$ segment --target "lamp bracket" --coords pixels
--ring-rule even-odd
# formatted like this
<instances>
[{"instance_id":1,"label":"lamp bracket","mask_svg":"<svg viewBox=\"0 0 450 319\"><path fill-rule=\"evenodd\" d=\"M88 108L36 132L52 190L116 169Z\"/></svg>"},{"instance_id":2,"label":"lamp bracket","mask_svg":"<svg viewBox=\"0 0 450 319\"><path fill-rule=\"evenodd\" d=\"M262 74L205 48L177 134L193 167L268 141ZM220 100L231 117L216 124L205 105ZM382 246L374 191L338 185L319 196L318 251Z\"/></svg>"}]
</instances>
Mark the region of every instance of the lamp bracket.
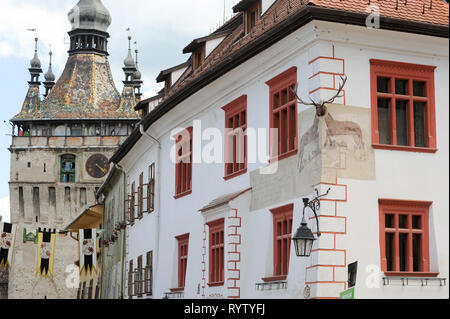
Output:
<instances>
[{"instance_id":1,"label":"lamp bracket","mask_svg":"<svg viewBox=\"0 0 450 319\"><path fill-rule=\"evenodd\" d=\"M311 200L308 199L310 198L303 198L304 205L303 212L303 219L305 216L305 210L308 206L313 212L317 223L317 235L321 237L321 234L319 228L319 223L317 213L320 209L320 202L321 198L327 196L332 188L328 188L328 189L325 194L319 195L319 191L316 187L315 189L316 197Z\"/></svg>"}]
</instances>

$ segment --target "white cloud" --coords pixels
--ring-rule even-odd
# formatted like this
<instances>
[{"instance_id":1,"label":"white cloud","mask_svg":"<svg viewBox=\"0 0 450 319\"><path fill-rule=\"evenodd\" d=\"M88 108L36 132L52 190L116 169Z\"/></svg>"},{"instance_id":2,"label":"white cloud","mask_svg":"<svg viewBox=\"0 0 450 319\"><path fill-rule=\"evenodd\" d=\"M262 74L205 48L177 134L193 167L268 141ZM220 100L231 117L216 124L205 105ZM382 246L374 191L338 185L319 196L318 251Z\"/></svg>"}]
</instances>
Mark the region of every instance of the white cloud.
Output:
<instances>
[{"instance_id":1,"label":"white cloud","mask_svg":"<svg viewBox=\"0 0 450 319\"><path fill-rule=\"evenodd\" d=\"M0 199L0 216L2 216L2 221L5 222L10 222L10 204L9 197L5 197L5 198Z\"/></svg>"},{"instance_id":2,"label":"white cloud","mask_svg":"<svg viewBox=\"0 0 450 319\"><path fill-rule=\"evenodd\" d=\"M8 57L13 55L14 51L14 50L10 44L8 42L4 41L0 41L0 57Z\"/></svg>"}]
</instances>

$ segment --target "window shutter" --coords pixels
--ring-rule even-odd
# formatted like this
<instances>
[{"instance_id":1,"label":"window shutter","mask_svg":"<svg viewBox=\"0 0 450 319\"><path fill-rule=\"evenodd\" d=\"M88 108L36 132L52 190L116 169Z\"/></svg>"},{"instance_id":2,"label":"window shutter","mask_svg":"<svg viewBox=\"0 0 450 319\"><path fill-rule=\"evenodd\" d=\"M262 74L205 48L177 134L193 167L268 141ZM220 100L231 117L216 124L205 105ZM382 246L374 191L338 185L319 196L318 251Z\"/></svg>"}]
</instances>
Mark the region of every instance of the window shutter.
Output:
<instances>
[{"instance_id":1,"label":"window shutter","mask_svg":"<svg viewBox=\"0 0 450 319\"><path fill-rule=\"evenodd\" d=\"M153 266L152 268L153 262L153 252L151 251L147 253L146 263L145 274L145 292L148 296L151 295L152 295L152 274Z\"/></svg>"},{"instance_id":2,"label":"window shutter","mask_svg":"<svg viewBox=\"0 0 450 319\"><path fill-rule=\"evenodd\" d=\"M133 266L133 260L130 260L129 263L128 280L128 295L129 299L132 299L134 294L133 283L133 271L134 273Z\"/></svg>"}]
</instances>

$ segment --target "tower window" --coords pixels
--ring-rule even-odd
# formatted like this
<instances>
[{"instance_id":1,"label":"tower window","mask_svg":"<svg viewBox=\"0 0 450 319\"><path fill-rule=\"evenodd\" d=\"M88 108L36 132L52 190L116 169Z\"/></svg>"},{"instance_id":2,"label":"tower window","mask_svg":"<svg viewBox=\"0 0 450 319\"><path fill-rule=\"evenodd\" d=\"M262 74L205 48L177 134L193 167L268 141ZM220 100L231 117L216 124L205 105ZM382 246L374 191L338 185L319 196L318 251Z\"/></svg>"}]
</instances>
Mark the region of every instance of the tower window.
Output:
<instances>
[{"instance_id":1,"label":"tower window","mask_svg":"<svg viewBox=\"0 0 450 319\"><path fill-rule=\"evenodd\" d=\"M23 217L25 216L24 202L24 198L23 187L19 187L19 208L20 216Z\"/></svg>"},{"instance_id":2,"label":"tower window","mask_svg":"<svg viewBox=\"0 0 450 319\"><path fill-rule=\"evenodd\" d=\"M80 125L72 125L71 130L71 136L78 137L82 136L83 134L82 130L82 126Z\"/></svg>"},{"instance_id":3,"label":"tower window","mask_svg":"<svg viewBox=\"0 0 450 319\"><path fill-rule=\"evenodd\" d=\"M36 218L36 222L38 222L40 215L40 202L39 187L33 187L33 211L34 215Z\"/></svg>"},{"instance_id":4,"label":"tower window","mask_svg":"<svg viewBox=\"0 0 450 319\"><path fill-rule=\"evenodd\" d=\"M71 183L75 182L76 165L75 161L76 157L73 155L63 155L61 158L61 182L66 183Z\"/></svg>"}]
</instances>

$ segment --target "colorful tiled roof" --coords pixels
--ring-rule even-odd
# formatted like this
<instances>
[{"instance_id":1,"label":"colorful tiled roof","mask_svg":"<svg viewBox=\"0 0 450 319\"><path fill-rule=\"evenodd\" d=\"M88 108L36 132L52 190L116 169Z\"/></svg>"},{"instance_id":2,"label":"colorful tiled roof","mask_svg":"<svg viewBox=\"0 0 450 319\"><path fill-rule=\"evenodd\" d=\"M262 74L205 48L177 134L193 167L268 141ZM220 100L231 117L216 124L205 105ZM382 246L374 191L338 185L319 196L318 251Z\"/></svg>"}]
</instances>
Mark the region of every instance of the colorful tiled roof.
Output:
<instances>
[{"instance_id":1,"label":"colorful tiled roof","mask_svg":"<svg viewBox=\"0 0 450 319\"><path fill-rule=\"evenodd\" d=\"M30 103L25 103L20 113L13 118L13 120L40 119L108 119L137 118L138 116L131 105L133 102L121 100L121 97L114 84L110 67L108 60L105 56L94 54L77 54L69 56L64 71L45 100L41 101L39 108L31 107Z\"/></svg>"}]
</instances>

